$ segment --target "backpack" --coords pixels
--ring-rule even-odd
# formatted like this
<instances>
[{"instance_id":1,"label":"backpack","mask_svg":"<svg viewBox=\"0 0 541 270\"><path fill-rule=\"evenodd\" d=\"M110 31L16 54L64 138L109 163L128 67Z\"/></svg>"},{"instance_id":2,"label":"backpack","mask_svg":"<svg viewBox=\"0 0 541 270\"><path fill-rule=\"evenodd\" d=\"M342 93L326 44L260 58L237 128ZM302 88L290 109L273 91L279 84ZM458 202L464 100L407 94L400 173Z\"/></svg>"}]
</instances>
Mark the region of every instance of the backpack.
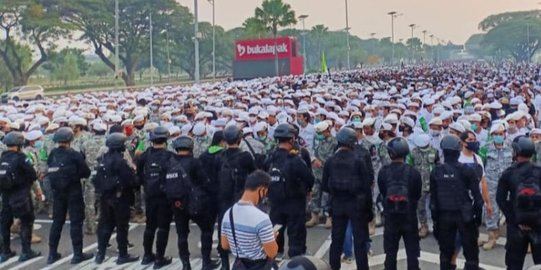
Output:
<instances>
[{"instance_id":1,"label":"backpack","mask_svg":"<svg viewBox=\"0 0 541 270\"><path fill-rule=\"evenodd\" d=\"M176 158L172 156L169 160L165 176L165 190L166 196L169 201L173 201L180 200L184 206L188 201L187 199L191 192L193 186L192 185L190 176L188 175L180 162Z\"/></svg>"},{"instance_id":2,"label":"backpack","mask_svg":"<svg viewBox=\"0 0 541 270\"><path fill-rule=\"evenodd\" d=\"M404 165L404 168L397 174L397 172L387 174L387 194L385 198L385 211L390 214L407 214L409 203L409 189L408 187L409 183L410 169L408 165Z\"/></svg>"},{"instance_id":3,"label":"backpack","mask_svg":"<svg viewBox=\"0 0 541 270\"><path fill-rule=\"evenodd\" d=\"M164 189L164 170L160 164L150 159L145 163L143 171L144 177L144 191L147 196L158 196L163 195Z\"/></svg>"},{"instance_id":4,"label":"backpack","mask_svg":"<svg viewBox=\"0 0 541 270\"><path fill-rule=\"evenodd\" d=\"M218 178L220 190L219 193L220 201L227 202L234 201L235 197L238 197L239 193L241 192L243 187L240 187L242 183L241 175L238 166L237 158L243 152L236 153L228 158L222 155L221 160L222 160L220 170L219 168Z\"/></svg>"},{"instance_id":5,"label":"backpack","mask_svg":"<svg viewBox=\"0 0 541 270\"><path fill-rule=\"evenodd\" d=\"M114 173L115 164L117 160L113 157L106 158L106 156L101 156L98 160L98 164L95 170L95 175L92 180L97 192L100 193L107 193L118 190L116 189L120 187L120 177Z\"/></svg>"},{"instance_id":6,"label":"backpack","mask_svg":"<svg viewBox=\"0 0 541 270\"><path fill-rule=\"evenodd\" d=\"M72 182L74 182L77 175L77 168L72 163L67 156L58 154L55 151L52 155L53 157L49 159L47 174L49 176L51 187L54 191L64 191L68 189Z\"/></svg>"},{"instance_id":7,"label":"backpack","mask_svg":"<svg viewBox=\"0 0 541 270\"><path fill-rule=\"evenodd\" d=\"M534 168L532 172L531 167L526 173L520 174L515 196L515 212L517 224L528 225L539 225L539 218L541 211L541 191L539 183L540 177L539 168Z\"/></svg>"},{"instance_id":8,"label":"backpack","mask_svg":"<svg viewBox=\"0 0 541 270\"><path fill-rule=\"evenodd\" d=\"M12 165L13 161L14 160L3 160L3 158L0 162L0 191L8 191L14 188L17 184L17 180L15 172Z\"/></svg>"},{"instance_id":9,"label":"backpack","mask_svg":"<svg viewBox=\"0 0 541 270\"><path fill-rule=\"evenodd\" d=\"M288 191L286 179L284 174L287 170L287 164L288 164L287 160L273 158L272 162L269 167L269 173L271 180L268 190L268 197L270 201L277 202L287 199L288 195Z\"/></svg>"},{"instance_id":10,"label":"backpack","mask_svg":"<svg viewBox=\"0 0 541 270\"><path fill-rule=\"evenodd\" d=\"M353 153L351 156L344 157L336 154L344 150L338 150L335 155L332 159L331 167L332 169L329 178L328 186L331 191L336 192L348 192L354 194L359 191L360 185L358 177L358 167Z\"/></svg>"}]
</instances>

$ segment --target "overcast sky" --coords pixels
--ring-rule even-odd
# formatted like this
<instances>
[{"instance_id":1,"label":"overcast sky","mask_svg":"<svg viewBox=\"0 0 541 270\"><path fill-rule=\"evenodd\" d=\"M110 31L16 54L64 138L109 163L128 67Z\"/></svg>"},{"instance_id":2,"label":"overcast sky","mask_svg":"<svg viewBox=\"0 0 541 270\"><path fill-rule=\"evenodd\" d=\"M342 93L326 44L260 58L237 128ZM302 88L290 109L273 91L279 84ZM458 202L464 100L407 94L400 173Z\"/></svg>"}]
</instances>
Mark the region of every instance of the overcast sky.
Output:
<instances>
[{"instance_id":1,"label":"overcast sky","mask_svg":"<svg viewBox=\"0 0 541 270\"><path fill-rule=\"evenodd\" d=\"M510 11L541 9L540 0L349 0L349 19L352 34L365 38L369 37L370 33L374 32L378 38L391 36L391 21L390 16L386 14L390 11L396 11L403 14L395 20L395 40L404 39L411 37L410 23L421 25L416 31L416 36L422 38L421 31L425 30L444 40L462 44L474 33L479 32L478 27L479 22L489 15ZM310 16L306 21L306 27L309 28L317 24L324 24L332 30L345 29L345 0L284 0L284 2L289 3L298 15L305 14ZM216 23L228 29L240 26L247 17L253 16L255 8L261 4L263 0L216 0ZM199 20L212 21L212 7L207 0L199 0ZM176 0L193 11L194 0ZM296 27L301 28L301 23Z\"/></svg>"}]
</instances>

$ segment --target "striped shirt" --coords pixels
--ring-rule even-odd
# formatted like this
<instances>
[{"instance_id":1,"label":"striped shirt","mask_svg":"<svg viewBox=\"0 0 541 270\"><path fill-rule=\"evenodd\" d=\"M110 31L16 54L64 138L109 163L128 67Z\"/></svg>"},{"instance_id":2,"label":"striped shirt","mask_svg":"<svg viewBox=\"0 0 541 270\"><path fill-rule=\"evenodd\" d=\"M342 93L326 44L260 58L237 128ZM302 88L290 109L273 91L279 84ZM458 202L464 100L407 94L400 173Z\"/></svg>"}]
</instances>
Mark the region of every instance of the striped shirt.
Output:
<instances>
[{"instance_id":1,"label":"striped shirt","mask_svg":"<svg viewBox=\"0 0 541 270\"><path fill-rule=\"evenodd\" d=\"M231 208L225 212L221 226L222 234L227 237L232 254L241 258L251 260L258 260L267 258L262 245L274 241L274 234L272 224L268 215L251 204L238 202ZM237 243L236 246L232 233L229 213L233 208L233 219Z\"/></svg>"}]
</instances>

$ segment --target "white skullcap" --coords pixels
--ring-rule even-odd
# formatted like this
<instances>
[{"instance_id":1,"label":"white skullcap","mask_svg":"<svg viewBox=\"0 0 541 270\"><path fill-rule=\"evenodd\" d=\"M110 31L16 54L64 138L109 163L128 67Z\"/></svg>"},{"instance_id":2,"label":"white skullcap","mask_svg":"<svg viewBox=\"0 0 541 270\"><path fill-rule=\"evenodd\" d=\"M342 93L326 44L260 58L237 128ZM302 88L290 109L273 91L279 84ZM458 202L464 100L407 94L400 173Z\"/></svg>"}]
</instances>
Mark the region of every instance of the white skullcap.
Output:
<instances>
[{"instance_id":1,"label":"white skullcap","mask_svg":"<svg viewBox=\"0 0 541 270\"><path fill-rule=\"evenodd\" d=\"M438 117L433 117L435 118L432 118L428 124L431 125L437 125L441 126L442 124L442 119Z\"/></svg>"},{"instance_id":2,"label":"white skullcap","mask_svg":"<svg viewBox=\"0 0 541 270\"><path fill-rule=\"evenodd\" d=\"M394 130L391 124L386 123L382 123L381 127L380 128L381 131L393 131L394 133Z\"/></svg>"},{"instance_id":3,"label":"white skullcap","mask_svg":"<svg viewBox=\"0 0 541 270\"><path fill-rule=\"evenodd\" d=\"M255 125L254 130L256 133L262 131L266 131L267 129L267 123L263 122L259 122Z\"/></svg>"},{"instance_id":4,"label":"white skullcap","mask_svg":"<svg viewBox=\"0 0 541 270\"><path fill-rule=\"evenodd\" d=\"M374 118L367 118L365 119L364 119L362 123L363 127L366 126L373 126L375 123L376 119Z\"/></svg>"},{"instance_id":5,"label":"white skullcap","mask_svg":"<svg viewBox=\"0 0 541 270\"><path fill-rule=\"evenodd\" d=\"M328 129L329 127L329 123L327 121L323 121L318 123L314 126L316 132L320 133Z\"/></svg>"},{"instance_id":6,"label":"white skullcap","mask_svg":"<svg viewBox=\"0 0 541 270\"><path fill-rule=\"evenodd\" d=\"M43 133L39 130L33 130L24 134L24 138L29 141L34 141L42 137L43 135Z\"/></svg>"},{"instance_id":7,"label":"white skullcap","mask_svg":"<svg viewBox=\"0 0 541 270\"><path fill-rule=\"evenodd\" d=\"M493 124L490 130L490 134L493 134L495 132L505 132L506 130L505 126L502 124L495 124L494 126Z\"/></svg>"},{"instance_id":8,"label":"white skullcap","mask_svg":"<svg viewBox=\"0 0 541 270\"><path fill-rule=\"evenodd\" d=\"M402 123L411 127L412 128L414 128L415 124L415 122L409 117L402 117L401 120Z\"/></svg>"},{"instance_id":9,"label":"white skullcap","mask_svg":"<svg viewBox=\"0 0 541 270\"><path fill-rule=\"evenodd\" d=\"M427 134L423 134L425 133L417 135L414 139L414 142L415 146L423 148L429 145L431 141L431 137Z\"/></svg>"},{"instance_id":10,"label":"white skullcap","mask_svg":"<svg viewBox=\"0 0 541 270\"><path fill-rule=\"evenodd\" d=\"M386 123L392 124L396 124L398 123L398 119L396 115L393 113L394 114L390 114L386 117L385 118L383 122Z\"/></svg>"},{"instance_id":11,"label":"white skullcap","mask_svg":"<svg viewBox=\"0 0 541 270\"><path fill-rule=\"evenodd\" d=\"M447 120L453 117L453 112L449 111L445 111L441 113L439 117L443 120Z\"/></svg>"},{"instance_id":12,"label":"white skullcap","mask_svg":"<svg viewBox=\"0 0 541 270\"><path fill-rule=\"evenodd\" d=\"M242 129L243 135L252 134L253 134L253 129L250 127L245 127Z\"/></svg>"},{"instance_id":13,"label":"white skullcap","mask_svg":"<svg viewBox=\"0 0 541 270\"><path fill-rule=\"evenodd\" d=\"M535 134L536 135L541 135L541 129L539 128L534 128L536 129L532 129L530 132L530 136Z\"/></svg>"},{"instance_id":14,"label":"white skullcap","mask_svg":"<svg viewBox=\"0 0 541 270\"><path fill-rule=\"evenodd\" d=\"M482 119L481 115L480 115L476 113L469 115L468 120L471 122L480 122Z\"/></svg>"},{"instance_id":15,"label":"white skullcap","mask_svg":"<svg viewBox=\"0 0 541 270\"><path fill-rule=\"evenodd\" d=\"M196 123L198 124L195 124L192 130L193 135L197 136L201 136L205 134L206 130L206 128L205 124L201 123Z\"/></svg>"},{"instance_id":16,"label":"white skullcap","mask_svg":"<svg viewBox=\"0 0 541 270\"><path fill-rule=\"evenodd\" d=\"M174 135L172 134L180 133L181 131L181 129L177 126L172 126L168 128L169 134Z\"/></svg>"},{"instance_id":17,"label":"white skullcap","mask_svg":"<svg viewBox=\"0 0 541 270\"><path fill-rule=\"evenodd\" d=\"M105 131L107 130L107 126L103 123L102 122L98 122L93 124L93 130L98 131Z\"/></svg>"},{"instance_id":18,"label":"white skullcap","mask_svg":"<svg viewBox=\"0 0 541 270\"><path fill-rule=\"evenodd\" d=\"M465 132L466 130L462 124L455 122L456 123L451 123L449 126L449 128L457 131L461 133Z\"/></svg>"}]
</instances>

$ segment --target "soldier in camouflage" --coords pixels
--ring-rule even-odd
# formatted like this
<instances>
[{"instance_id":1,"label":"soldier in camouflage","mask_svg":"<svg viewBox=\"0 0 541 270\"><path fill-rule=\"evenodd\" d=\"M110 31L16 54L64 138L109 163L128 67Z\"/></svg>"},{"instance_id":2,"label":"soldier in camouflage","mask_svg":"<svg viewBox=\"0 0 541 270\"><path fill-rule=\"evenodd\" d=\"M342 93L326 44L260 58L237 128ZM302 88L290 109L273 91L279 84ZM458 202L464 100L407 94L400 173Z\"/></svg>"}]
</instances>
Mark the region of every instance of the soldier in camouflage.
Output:
<instances>
[{"instance_id":1,"label":"soldier in camouflage","mask_svg":"<svg viewBox=\"0 0 541 270\"><path fill-rule=\"evenodd\" d=\"M417 213L420 225L419 232L418 231L419 237L424 238L429 234L428 225L427 204L430 199L430 174L432 170L439 162L439 155L438 150L431 146L431 137L427 134L419 134L414 141L415 146L406 160L408 164L417 169L420 173L422 181L422 194L417 206Z\"/></svg>"},{"instance_id":2,"label":"soldier in camouflage","mask_svg":"<svg viewBox=\"0 0 541 270\"><path fill-rule=\"evenodd\" d=\"M210 147L211 142L211 138L208 136L205 124L204 124L200 122L196 124L195 124L192 130L192 132L194 136L194 141L193 158L197 158Z\"/></svg>"},{"instance_id":3,"label":"soldier in camouflage","mask_svg":"<svg viewBox=\"0 0 541 270\"><path fill-rule=\"evenodd\" d=\"M328 195L324 195L321 189L321 183L323 175L323 168L326 160L332 156L337 146L337 141L331 134L331 127L327 121L324 121L316 124L315 128L316 134L314 140L314 154L312 157L313 172L315 180L310 201L308 205L308 209L311 214L311 219L306 224L307 227L312 227L318 225L322 209L328 208ZM330 216L329 217L327 212L327 219L325 224L325 228L331 229L332 223Z\"/></svg>"},{"instance_id":4,"label":"soldier in camouflage","mask_svg":"<svg viewBox=\"0 0 541 270\"><path fill-rule=\"evenodd\" d=\"M245 127L244 129L243 127L243 139L240 144L239 146L241 150L247 152L251 154L253 158L256 158L257 156L261 156L265 155L265 145L261 142L257 140L253 137L253 129L249 127Z\"/></svg>"},{"instance_id":5,"label":"soldier in camouflage","mask_svg":"<svg viewBox=\"0 0 541 270\"><path fill-rule=\"evenodd\" d=\"M264 122L260 122L254 126L254 132L257 134L256 139L261 142L264 146L264 154L266 155L270 153L276 146L276 141L272 139L268 136L268 124Z\"/></svg>"},{"instance_id":6,"label":"soldier in camouflage","mask_svg":"<svg viewBox=\"0 0 541 270\"><path fill-rule=\"evenodd\" d=\"M45 170L46 173L48 156L52 149L54 149L55 145L52 139L53 139L54 134L59 127L59 125L55 123L51 123L45 130L45 134L43 138L43 146L40 152L40 162ZM47 198L46 206L49 218L52 218L53 200L53 196L51 187L49 179L45 173L43 181L43 190Z\"/></svg>"},{"instance_id":7,"label":"soldier in camouflage","mask_svg":"<svg viewBox=\"0 0 541 270\"><path fill-rule=\"evenodd\" d=\"M36 172L39 179L41 181L44 174L46 168L41 166L42 163L39 162L39 150L42 146L42 132L37 130L33 130L26 133L25 134L26 145L23 152L26 156L28 161L32 164L33 167ZM34 207L34 213L36 214L43 209L43 202L45 198L39 182L34 180L30 192ZM33 230L31 239L31 243L40 243L42 238L38 236L35 230ZM17 222L14 224L20 224L20 220L17 219Z\"/></svg>"},{"instance_id":8,"label":"soldier in camouflage","mask_svg":"<svg viewBox=\"0 0 541 270\"><path fill-rule=\"evenodd\" d=\"M98 154L101 147L105 145L106 134L106 126L102 123L97 123L92 126L93 135L92 140L85 140L82 145L82 152L85 153L87 166L91 169L93 175L95 174L95 170L97 163ZM97 226L96 222L97 220L97 200L100 200L96 196L94 185L92 183L91 179L85 179L84 184L85 219L84 224L84 228L85 234L92 235L96 234Z\"/></svg>"},{"instance_id":9,"label":"soldier in camouflage","mask_svg":"<svg viewBox=\"0 0 541 270\"><path fill-rule=\"evenodd\" d=\"M375 176L378 173L380 168L382 167L380 158L378 154L378 150L382 142L378 135L377 130L375 126L376 118L366 118L362 123L362 127L364 135L363 139L361 141L361 145L370 153L373 170ZM374 209L375 214L381 214L381 210L377 205L377 198L379 195L379 190L377 185L374 185L373 195ZM371 235L375 233L376 221L374 218L370 224L369 231ZM376 179L372 179L373 181Z\"/></svg>"},{"instance_id":10,"label":"soldier in camouflage","mask_svg":"<svg viewBox=\"0 0 541 270\"><path fill-rule=\"evenodd\" d=\"M490 135L493 140L486 145L487 151L485 169L490 198L492 202L493 211L490 217L485 210L484 215L484 219L489 235L488 241L479 240L479 244L483 247L484 250L489 250L493 249L500 234L499 224L500 210L496 201L496 195L498 182L504 170L506 170L513 162L513 151L511 146L506 143L506 130L504 126L500 124L491 126Z\"/></svg>"}]
</instances>

